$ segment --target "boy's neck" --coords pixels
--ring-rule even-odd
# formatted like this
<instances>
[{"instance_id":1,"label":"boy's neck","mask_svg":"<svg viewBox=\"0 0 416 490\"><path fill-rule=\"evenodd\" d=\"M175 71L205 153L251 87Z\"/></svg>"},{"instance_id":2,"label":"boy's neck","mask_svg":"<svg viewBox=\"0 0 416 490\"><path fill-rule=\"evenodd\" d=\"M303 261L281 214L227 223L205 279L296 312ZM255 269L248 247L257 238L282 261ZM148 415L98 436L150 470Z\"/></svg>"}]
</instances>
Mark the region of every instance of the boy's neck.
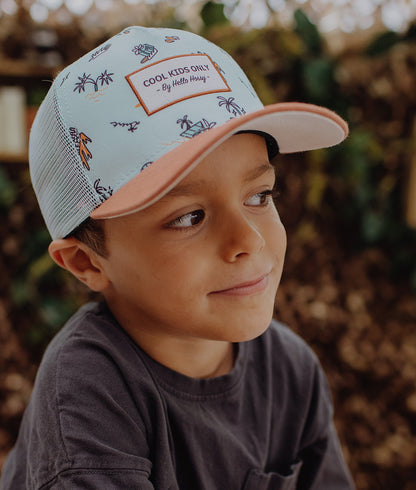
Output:
<instances>
[{"instance_id":1,"label":"boy's neck","mask_svg":"<svg viewBox=\"0 0 416 490\"><path fill-rule=\"evenodd\" d=\"M157 345L153 345L148 348L140 337L136 338L129 332L132 337L148 355L161 364L175 371L192 378L203 379L213 378L227 374L231 371L234 365L234 344L229 342L200 339L167 339L163 340L159 339Z\"/></svg>"}]
</instances>

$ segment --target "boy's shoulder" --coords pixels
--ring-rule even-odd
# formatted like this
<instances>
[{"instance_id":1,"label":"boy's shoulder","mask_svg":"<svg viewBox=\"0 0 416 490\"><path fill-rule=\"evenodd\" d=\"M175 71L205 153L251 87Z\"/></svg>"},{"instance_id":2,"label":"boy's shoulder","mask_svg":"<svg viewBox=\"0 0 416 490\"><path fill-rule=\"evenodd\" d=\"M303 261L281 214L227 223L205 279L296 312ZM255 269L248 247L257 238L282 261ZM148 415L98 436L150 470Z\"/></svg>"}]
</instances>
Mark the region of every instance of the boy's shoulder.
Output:
<instances>
[{"instance_id":1,"label":"boy's shoulder","mask_svg":"<svg viewBox=\"0 0 416 490\"><path fill-rule=\"evenodd\" d=\"M54 387L58 401L62 403L74 389L86 388L94 383L97 390L101 387L104 391L106 385L116 384L132 371L131 366L133 362L137 367L136 375L145 370L140 368L141 357L139 353L140 349L120 325L113 318L105 303L88 303L79 309L67 322L52 340L46 350L38 372L37 383L41 389Z\"/></svg>"},{"instance_id":2,"label":"boy's shoulder","mask_svg":"<svg viewBox=\"0 0 416 490\"><path fill-rule=\"evenodd\" d=\"M89 302L80 307L66 322L65 324L55 336L47 348L46 353L51 350L59 349L68 342L78 340L89 338L99 331L107 330L104 328L109 325L114 326L111 315L104 302Z\"/></svg>"},{"instance_id":3,"label":"boy's shoulder","mask_svg":"<svg viewBox=\"0 0 416 490\"><path fill-rule=\"evenodd\" d=\"M105 304L101 302L90 302L81 307L69 318L65 324L52 340L46 350L42 360L42 364L48 363L48 361L56 360L63 354L70 351L71 353L83 345L107 345L111 346L114 339L127 336L122 328L118 328L118 324L113 320L111 314Z\"/></svg>"},{"instance_id":4,"label":"boy's shoulder","mask_svg":"<svg viewBox=\"0 0 416 490\"><path fill-rule=\"evenodd\" d=\"M59 388L71 377L76 376L78 371L88 369L89 364L96 365L97 369L94 375L99 375L98 364L101 370L106 365L110 365L117 351L127 347L130 342L125 332L116 323L112 321L111 316L102 303L88 303L80 308L67 322L55 336L47 347L40 365L37 377L42 384L48 383L48 379Z\"/></svg>"}]
</instances>

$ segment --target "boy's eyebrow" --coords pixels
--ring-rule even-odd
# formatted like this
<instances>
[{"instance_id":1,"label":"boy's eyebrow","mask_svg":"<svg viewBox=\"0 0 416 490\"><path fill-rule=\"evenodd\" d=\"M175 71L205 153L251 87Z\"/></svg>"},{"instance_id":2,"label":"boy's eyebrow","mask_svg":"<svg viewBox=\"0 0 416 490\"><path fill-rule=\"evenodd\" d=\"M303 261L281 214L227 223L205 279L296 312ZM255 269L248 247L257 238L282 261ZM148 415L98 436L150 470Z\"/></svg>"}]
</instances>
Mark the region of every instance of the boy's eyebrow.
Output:
<instances>
[{"instance_id":1,"label":"boy's eyebrow","mask_svg":"<svg viewBox=\"0 0 416 490\"><path fill-rule=\"evenodd\" d=\"M185 196L192 195L199 192L199 190L208 188L211 186L205 181L196 181L189 183L180 183L168 192L165 195L161 200L167 197ZM254 168L249 171L244 177L243 182L248 183L255 180L265 174L270 172L275 173L275 169L269 162L265 162Z\"/></svg>"},{"instance_id":2,"label":"boy's eyebrow","mask_svg":"<svg viewBox=\"0 0 416 490\"><path fill-rule=\"evenodd\" d=\"M274 174L275 172L275 167L268 161L254 168L245 176L244 181L246 182L250 182L255 180L265 174L270 172Z\"/></svg>"}]
</instances>

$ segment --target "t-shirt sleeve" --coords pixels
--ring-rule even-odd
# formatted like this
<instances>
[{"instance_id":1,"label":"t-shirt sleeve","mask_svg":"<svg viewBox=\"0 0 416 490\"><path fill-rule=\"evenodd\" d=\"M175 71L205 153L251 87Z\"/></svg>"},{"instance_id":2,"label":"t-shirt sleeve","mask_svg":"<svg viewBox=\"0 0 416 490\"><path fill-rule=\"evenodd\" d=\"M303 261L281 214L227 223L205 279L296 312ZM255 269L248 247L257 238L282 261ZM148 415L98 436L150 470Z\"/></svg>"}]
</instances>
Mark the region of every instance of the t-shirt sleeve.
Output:
<instances>
[{"instance_id":1,"label":"t-shirt sleeve","mask_svg":"<svg viewBox=\"0 0 416 490\"><path fill-rule=\"evenodd\" d=\"M131 383L121 369L118 360L113 359L111 350L103 348L98 341L87 344L81 342L60 355L59 369L57 371L57 384L59 388L56 392L59 429L69 467L60 471L56 481L68 482L68 488L108 489L125 488L154 488L149 481L152 467L150 449L148 442L149 412L147 407L151 400L146 398L144 390L137 390L143 395L139 398L132 391ZM58 482L56 488L60 488Z\"/></svg>"}]
</instances>

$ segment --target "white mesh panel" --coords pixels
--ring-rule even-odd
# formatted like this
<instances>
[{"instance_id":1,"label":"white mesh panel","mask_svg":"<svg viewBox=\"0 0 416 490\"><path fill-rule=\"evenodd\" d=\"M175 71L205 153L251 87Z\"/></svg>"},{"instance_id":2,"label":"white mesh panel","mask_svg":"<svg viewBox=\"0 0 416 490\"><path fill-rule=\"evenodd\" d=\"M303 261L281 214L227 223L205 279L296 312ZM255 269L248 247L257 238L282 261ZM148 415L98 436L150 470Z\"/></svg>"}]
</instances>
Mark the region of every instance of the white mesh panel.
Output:
<instances>
[{"instance_id":1,"label":"white mesh panel","mask_svg":"<svg viewBox=\"0 0 416 490\"><path fill-rule=\"evenodd\" d=\"M89 216L92 211L100 202L92 184L86 178L80 157L67 129L63 124L54 88L51 88L39 110L32 128L29 148L30 168L32 183L40 205L45 222L53 239L64 237Z\"/></svg>"}]
</instances>

